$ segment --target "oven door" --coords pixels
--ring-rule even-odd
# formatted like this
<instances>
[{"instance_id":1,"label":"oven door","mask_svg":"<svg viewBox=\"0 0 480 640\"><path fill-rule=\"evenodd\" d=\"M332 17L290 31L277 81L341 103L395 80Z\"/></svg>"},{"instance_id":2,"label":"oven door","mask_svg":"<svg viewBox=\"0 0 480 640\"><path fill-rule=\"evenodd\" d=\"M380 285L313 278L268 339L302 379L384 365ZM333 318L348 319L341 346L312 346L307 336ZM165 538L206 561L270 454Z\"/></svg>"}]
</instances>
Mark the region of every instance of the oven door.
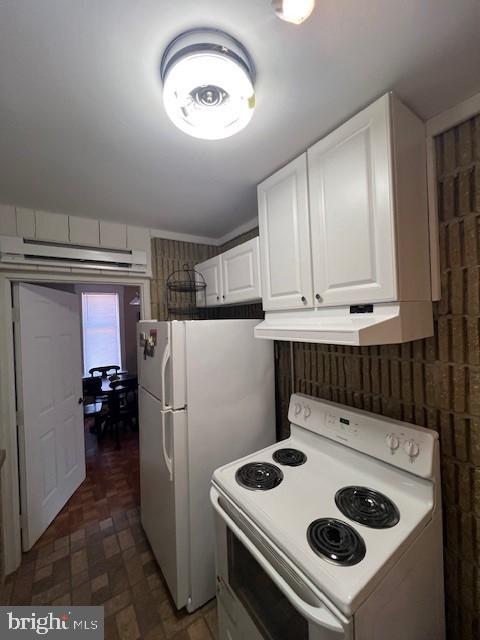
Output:
<instances>
[{"instance_id":1,"label":"oven door","mask_svg":"<svg viewBox=\"0 0 480 640\"><path fill-rule=\"evenodd\" d=\"M211 500L216 512L216 542L217 590L220 640L320 640L352 640L351 624L332 604L329 609L314 587L293 569L280 551L276 549L258 533L243 515L239 514L235 507L213 487L211 491Z\"/></svg>"}]
</instances>

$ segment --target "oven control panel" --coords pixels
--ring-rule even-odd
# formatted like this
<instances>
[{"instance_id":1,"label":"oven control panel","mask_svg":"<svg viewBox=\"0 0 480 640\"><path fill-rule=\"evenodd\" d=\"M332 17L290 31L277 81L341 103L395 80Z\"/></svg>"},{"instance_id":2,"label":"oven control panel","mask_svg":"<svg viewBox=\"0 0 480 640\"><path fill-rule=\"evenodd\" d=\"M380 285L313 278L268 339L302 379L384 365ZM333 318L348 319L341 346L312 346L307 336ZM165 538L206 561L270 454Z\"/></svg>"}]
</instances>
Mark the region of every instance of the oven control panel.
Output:
<instances>
[{"instance_id":1,"label":"oven control panel","mask_svg":"<svg viewBox=\"0 0 480 640\"><path fill-rule=\"evenodd\" d=\"M438 436L435 431L354 408L300 394L294 394L291 398L289 412L290 422L374 457L397 467L427 478L432 477L436 444Z\"/></svg>"}]
</instances>

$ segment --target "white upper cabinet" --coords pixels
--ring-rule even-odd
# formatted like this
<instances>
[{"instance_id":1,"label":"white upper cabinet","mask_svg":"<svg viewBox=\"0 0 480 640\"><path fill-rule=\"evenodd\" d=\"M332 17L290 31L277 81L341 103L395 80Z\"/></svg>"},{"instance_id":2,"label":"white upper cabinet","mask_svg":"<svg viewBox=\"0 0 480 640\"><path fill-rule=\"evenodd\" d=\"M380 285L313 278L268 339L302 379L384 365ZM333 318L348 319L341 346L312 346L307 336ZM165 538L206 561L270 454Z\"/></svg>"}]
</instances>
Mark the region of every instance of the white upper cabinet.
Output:
<instances>
[{"instance_id":1,"label":"white upper cabinet","mask_svg":"<svg viewBox=\"0 0 480 640\"><path fill-rule=\"evenodd\" d=\"M12 236L16 236L16 214L15 207L7 205L0 205L0 235Z\"/></svg>"},{"instance_id":2,"label":"white upper cabinet","mask_svg":"<svg viewBox=\"0 0 480 640\"><path fill-rule=\"evenodd\" d=\"M69 216L69 239L72 244L83 245L99 246L100 242L99 237L99 220L89 219L73 216Z\"/></svg>"},{"instance_id":3,"label":"white upper cabinet","mask_svg":"<svg viewBox=\"0 0 480 640\"><path fill-rule=\"evenodd\" d=\"M123 249L127 248L127 227L125 224L101 221L100 222L100 246L108 248L116 248Z\"/></svg>"},{"instance_id":4,"label":"white upper cabinet","mask_svg":"<svg viewBox=\"0 0 480 640\"><path fill-rule=\"evenodd\" d=\"M307 159L304 153L258 186L258 197L260 240L260 255L263 307L267 310L300 308L313 306L311 256L308 200Z\"/></svg>"},{"instance_id":5,"label":"white upper cabinet","mask_svg":"<svg viewBox=\"0 0 480 640\"><path fill-rule=\"evenodd\" d=\"M224 304L233 304L254 302L261 299L261 291L259 261L259 241L256 237L195 266L196 271L202 275L207 285L205 296L203 291L197 293L197 306L216 306Z\"/></svg>"},{"instance_id":6,"label":"white upper cabinet","mask_svg":"<svg viewBox=\"0 0 480 640\"><path fill-rule=\"evenodd\" d=\"M68 243L69 239L69 223L68 216L63 214L59 214L43 211L35 211L36 237L37 240Z\"/></svg>"},{"instance_id":7,"label":"white upper cabinet","mask_svg":"<svg viewBox=\"0 0 480 640\"><path fill-rule=\"evenodd\" d=\"M258 186L263 303L266 311L293 310L303 306L311 309L381 303L431 300L428 217L426 191L425 124L392 94L388 93L314 145L304 154Z\"/></svg>"},{"instance_id":8,"label":"white upper cabinet","mask_svg":"<svg viewBox=\"0 0 480 640\"><path fill-rule=\"evenodd\" d=\"M16 227L17 235L24 238L35 238L36 234L35 213L33 210L24 208L16 207Z\"/></svg>"},{"instance_id":9,"label":"white upper cabinet","mask_svg":"<svg viewBox=\"0 0 480 640\"><path fill-rule=\"evenodd\" d=\"M394 234L395 227L391 171L390 116L388 94L351 119L308 150L309 194L315 304L335 305L395 300L397 295Z\"/></svg>"},{"instance_id":10,"label":"white upper cabinet","mask_svg":"<svg viewBox=\"0 0 480 640\"><path fill-rule=\"evenodd\" d=\"M261 293L259 263L259 239L256 237L229 250L221 254L223 293L223 302L227 304L240 303L261 298Z\"/></svg>"},{"instance_id":11,"label":"white upper cabinet","mask_svg":"<svg viewBox=\"0 0 480 640\"><path fill-rule=\"evenodd\" d=\"M202 275L207 285L205 293L201 291L197 293L197 306L212 306L222 304L222 277L220 256L216 256L195 266L196 271Z\"/></svg>"}]
</instances>

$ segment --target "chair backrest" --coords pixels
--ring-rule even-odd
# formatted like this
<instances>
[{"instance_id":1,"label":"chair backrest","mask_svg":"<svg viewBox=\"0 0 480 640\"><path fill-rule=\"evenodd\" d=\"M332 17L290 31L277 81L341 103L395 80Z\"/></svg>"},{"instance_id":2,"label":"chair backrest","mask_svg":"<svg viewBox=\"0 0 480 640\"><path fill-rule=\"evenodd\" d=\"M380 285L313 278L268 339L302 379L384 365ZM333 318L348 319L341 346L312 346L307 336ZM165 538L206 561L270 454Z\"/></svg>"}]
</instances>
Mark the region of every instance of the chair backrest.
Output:
<instances>
[{"instance_id":1,"label":"chair backrest","mask_svg":"<svg viewBox=\"0 0 480 640\"><path fill-rule=\"evenodd\" d=\"M116 365L109 365L107 366L102 366L94 367L89 370L89 374L93 377L96 373L100 373L101 377L106 378L108 373L108 372L113 371L116 373L120 370L120 366Z\"/></svg>"},{"instance_id":2,"label":"chair backrest","mask_svg":"<svg viewBox=\"0 0 480 640\"><path fill-rule=\"evenodd\" d=\"M111 409L113 420L116 420L121 412L137 413L137 409L138 397L137 393L138 387L138 382L137 378L131 378L129 379L111 381L110 386L115 392L113 395L111 405Z\"/></svg>"},{"instance_id":3,"label":"chair backrest","mask_svg":"<svg viewBox=\"0 0 480 640\"><path fill-rule=\"evenodd\" d=\"M92 377L83 379L83 396L92 396L100 393L102 388L102 381L100 377Z\"/></svg>"},{"instance_id":4,"label":"chair backrest","mask_svg":"<svg viewBox=\"0 0 480 640\"><path fill-rule=\"evenodd\" d=\"M138 387L138 382L137 378L130 378L122 380L120 379L111 382L110 385L111 388L117 391L125 391L127 392L136 391Z\"/></svg>"}]
</instances>

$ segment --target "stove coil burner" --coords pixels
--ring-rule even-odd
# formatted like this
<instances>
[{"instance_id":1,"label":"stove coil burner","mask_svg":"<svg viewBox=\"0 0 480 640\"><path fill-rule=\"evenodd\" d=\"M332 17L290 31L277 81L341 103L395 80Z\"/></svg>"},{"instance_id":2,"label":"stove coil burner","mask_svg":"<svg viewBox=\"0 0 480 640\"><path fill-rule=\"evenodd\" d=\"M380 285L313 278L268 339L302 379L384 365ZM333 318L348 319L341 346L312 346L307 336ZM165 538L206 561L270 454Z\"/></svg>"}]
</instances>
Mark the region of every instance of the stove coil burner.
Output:
<instances>
[{"instance_id":1,"label":"stove coil burner","mask_svg":"<svg viewBox=\"0 0 480 640\"><path fill-rule=\"evenodd\" d=\"M247 463L239 468L236 473L236 479L239 484L249 489L266 491L276 487L283 481L283 473L278 467L272 464L264 462Z\"/></svg>"},{"instance_id":2,"label":"stove coil burner","mask_svg":"<svg viewBox=\"0 0 480 640\"><path fill-rule=\"evenodd\" d=\"M315 553L321 557L335 564L343 566L351 566L357 564L364 558L366 551L365 543L360 535L349 525L339 520L331 518L325 518L316 520L310 524L307 533L307 538L310 546Z\"/></svg>"},{"instance_id":3,"label":"stove coil burner","mask_svg":"<svg viewBox=\"0 0 480 640\"><path fill-rule=\"evenodd\" d=\"M384 495L374 490L365 487L349 486L338 491L335 496L335 501L338 508L344 516L360 524L377 529L389 528L394 526L399 522L400 516L398 509L392 501Z\"/></svg>"},{"instance_id":4,"label":"stove coil burner","mask_svg":"<svg viewBox=\"0 0 480 640\"><path fill-rule=\"evenodd\" d=\"M290 448L284 448L276 450L273 454L273 459L278 463L287 466L296 467L302 465L306 462L307 456L301 451L296 449Z\"/></svg>"}]
</instances>

